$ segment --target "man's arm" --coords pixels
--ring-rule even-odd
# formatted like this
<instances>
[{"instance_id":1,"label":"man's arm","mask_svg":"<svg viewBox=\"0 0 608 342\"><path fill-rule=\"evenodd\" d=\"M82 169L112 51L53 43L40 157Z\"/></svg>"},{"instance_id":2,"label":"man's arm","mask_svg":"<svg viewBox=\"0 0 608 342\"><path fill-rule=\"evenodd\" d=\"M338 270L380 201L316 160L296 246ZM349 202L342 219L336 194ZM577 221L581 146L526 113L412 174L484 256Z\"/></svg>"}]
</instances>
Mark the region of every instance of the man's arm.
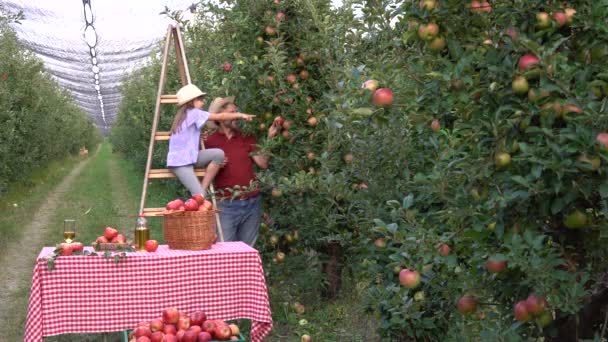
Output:
<instances>
[{"instance_id":1,"label":"man's arm","mask_svg":"<svg viewBox=\"0 0 608 342\"><path fill-rule=\"evenodd\" d=\"M252 158L253 160L259 168L263 169L267 169L269 164L269 156L265 155L253 155ZM276 136L280 129L276 121L269 127L268 134L268 139L272 139L275 135Z\"/></svg>"}]
</instances>

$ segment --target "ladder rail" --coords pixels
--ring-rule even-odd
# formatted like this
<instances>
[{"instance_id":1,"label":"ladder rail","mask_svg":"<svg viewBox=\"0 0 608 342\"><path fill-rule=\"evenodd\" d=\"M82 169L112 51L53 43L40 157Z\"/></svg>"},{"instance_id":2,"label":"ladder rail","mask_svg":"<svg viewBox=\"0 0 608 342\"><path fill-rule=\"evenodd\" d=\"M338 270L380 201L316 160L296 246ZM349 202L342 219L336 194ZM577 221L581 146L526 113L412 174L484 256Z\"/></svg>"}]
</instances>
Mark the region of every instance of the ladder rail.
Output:
<instances>
[{"instance_id":1,"label":"ladder rail","mask_svg":"<svg viewBox=\"0 0 608 342\"><path fill-rule=\"evenodd\" d=\"M166 72L169 53L171 34L172 36L172 27L170 24L169 26L166 38L166 42L163 55L163 62L161 68L161 76L159 82L158 94L156 100L155 111L153 120L147 159L144 177L142 193L140 204L139 214L143 214L144 211L147 194L148 179L151 167L155 139L155 135L157 128L160 115L161 98L164 88L166 80Z\"/></svg>"},{"instance_id":2,"label":"ladder rail","mask_svg":"<svg viewBox=\"0 0 608 342\"><path fill-rule=\"evenodd\" d=\"M180 27L179 25L169 25L165 42L161 72L153 122L145 172L139 213L142 214L149 208L145 208L148 183L150 179L150 175L154 146L156 140L169 140L164 138L157 139L157 131L160 115L160 110L161 104L170 103L176 103L172 96L163 95L166 82L167 67L170 47L173 40L176 53L178 68L183 86L192 83ZM219 238L222 243L224 240L219 213L216 211L215 216ZM217 208L217 203L213 184L210 184L211 198L213 206ZM204 143L200 142L203 150L205 148Z\"/></svg>"}]
</instances>

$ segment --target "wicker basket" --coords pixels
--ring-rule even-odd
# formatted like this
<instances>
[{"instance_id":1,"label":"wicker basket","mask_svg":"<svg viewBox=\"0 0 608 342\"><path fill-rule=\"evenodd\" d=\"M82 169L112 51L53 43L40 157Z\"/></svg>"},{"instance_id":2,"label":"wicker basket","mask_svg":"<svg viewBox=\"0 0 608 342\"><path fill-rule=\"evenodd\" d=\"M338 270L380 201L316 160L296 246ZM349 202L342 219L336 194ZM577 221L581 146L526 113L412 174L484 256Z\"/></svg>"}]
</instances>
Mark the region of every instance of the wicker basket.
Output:
<instances>
[{"instance_id":1,"label":"wicker basket","mask_svg":"<svg viewBox=\"0 0 608 342\"><path fill-rule=\"evenodd\" d=\"M209 211L178 211L166 213L163 220L163 237L165 241L171 249L190 250L199 250L210 249L216 238L215 233L215 219L216 209Z\"/></svg>"}]
</instances>

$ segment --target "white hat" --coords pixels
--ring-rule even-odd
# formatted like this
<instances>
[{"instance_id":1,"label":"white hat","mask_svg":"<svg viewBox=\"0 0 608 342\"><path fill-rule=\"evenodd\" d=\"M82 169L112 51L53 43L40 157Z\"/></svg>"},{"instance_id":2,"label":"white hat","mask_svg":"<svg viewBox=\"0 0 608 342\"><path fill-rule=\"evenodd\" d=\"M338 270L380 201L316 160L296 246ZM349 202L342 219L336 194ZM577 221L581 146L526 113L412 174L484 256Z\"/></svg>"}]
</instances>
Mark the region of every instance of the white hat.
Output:
<instances>
[{"instance_id":1,"label":"white hat","mask_svg":"<svg viewBox=\"0 0 608 342\"><path fill-rule=\"evenodd\" d=\"M180 89L177 93L178 106L182 106L190 101L199 97L202 96L206 95L206 93L202 92L198 87L192 84L188 84Z\"/></svg>"},{"instance_id":2,"label":"white hat","mask_svg":"<svg viewBox=\"0 0 608 342\"><path fill-rule=\"evenodd\" d=\"M234 104L235 100L235 96L230 96L224 98L218 97L213 100L209 107L208 112L211 113L219 113L222 108L223 107L228 104Z\"/></svg>"}]
</instances>

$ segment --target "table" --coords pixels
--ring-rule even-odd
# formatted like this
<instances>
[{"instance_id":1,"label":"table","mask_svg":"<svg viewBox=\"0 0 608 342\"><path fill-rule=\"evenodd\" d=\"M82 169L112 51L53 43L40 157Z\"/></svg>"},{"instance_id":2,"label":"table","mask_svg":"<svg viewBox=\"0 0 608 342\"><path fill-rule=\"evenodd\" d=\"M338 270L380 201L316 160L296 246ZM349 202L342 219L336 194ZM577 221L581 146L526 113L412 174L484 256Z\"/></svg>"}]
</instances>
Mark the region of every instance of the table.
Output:
<instances>
[{"instance_id":1,"label":"table","mask_svg":"<svg viewBox=\"0 0 608 342\"><path fill-rule=\"evenodd\" d=\"M24 337L24 341L42 341L43 337L69 333L83 333L117 331L133 328L140 322L159 317L165 308L175 307L188 314L198 310L204 311L210 319L232 320L237 319L252 319L251 340L255 342L262 341L272 330L272 318L261 260L257 250L241 242L215 243L210 250L197 251L172 250L162 244L155 253L141 252L127 253L127 257L120 260L118 264L101 256L61 256L56 259L55 268L51 273L44 261L38 261L35 265ZM37 259L52 254L54 247L44 247Z\"/></svg>"}]
</instances>

